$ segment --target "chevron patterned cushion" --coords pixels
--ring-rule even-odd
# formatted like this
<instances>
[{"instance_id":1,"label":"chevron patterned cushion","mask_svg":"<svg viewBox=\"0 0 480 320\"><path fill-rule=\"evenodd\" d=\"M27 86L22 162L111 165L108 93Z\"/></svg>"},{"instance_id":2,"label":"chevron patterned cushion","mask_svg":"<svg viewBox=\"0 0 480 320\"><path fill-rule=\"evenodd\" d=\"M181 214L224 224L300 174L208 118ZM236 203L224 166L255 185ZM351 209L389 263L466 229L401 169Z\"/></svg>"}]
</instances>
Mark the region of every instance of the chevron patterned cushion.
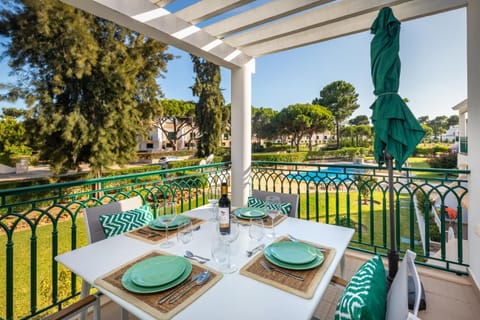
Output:
<instances>
[{"instance_id":1,"label":"chevron patterned cushion","mask_svg":"<svg viewBox=\"0 0 480 320\"><path fill-rule=\"evenodd\" d=\"M253 197L249 197L248 200L248 207L259 208L264 208L265 206L265 202L264 200ZM284 214L288 215L290 212L292 207L290 203L280 203L281 209L281 213Z\"/></svg>"},{"instance_id":2,"label":"chevron patterned cushion","mask_svg":"<svg viewBox=\"0 0 480 320\"><path fill-rule=\"evenodd\" d=\"M359 268L346 287L337 305L335 316L335 320L358 319L366 320L375 319L385 319L386 309L386 273L380 256L376 256L366 262Z\"/></svg>"},{"instance_id":3,"label":"chevron patterned cushion","mask_svg":"<svg viewBox=\"0 0 480 320\"><path fill-rule=\"evenodd\" d=\"M107 237L109 237L117 235L145 225L154 218L151 211L150 205L145 205L141 207L131 210L118 213L101 215L99 218L104 231Z\"/></svg>"}]
</instances>

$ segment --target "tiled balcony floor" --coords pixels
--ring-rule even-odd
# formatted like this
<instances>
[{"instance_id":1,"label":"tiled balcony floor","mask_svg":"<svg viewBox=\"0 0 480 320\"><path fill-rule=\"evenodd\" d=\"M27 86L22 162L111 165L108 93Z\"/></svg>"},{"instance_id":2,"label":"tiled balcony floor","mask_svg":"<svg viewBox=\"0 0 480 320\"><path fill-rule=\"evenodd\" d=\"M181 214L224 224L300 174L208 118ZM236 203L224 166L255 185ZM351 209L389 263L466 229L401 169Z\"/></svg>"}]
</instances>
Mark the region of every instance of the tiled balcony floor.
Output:
<instances>
[{"instance_id":1,"label":"tiled balcony floor","mask_svg":"<svg viewBox=\"0 0 480 320\"><path fill-rule=\"evenodd\" d=\"M463 276L459 276L449 273L421 267L417 267L425 290L426 297L427 309L419 312L419 317L424 320L447 320L451 319L460 320L468 320L479 319L480 309L480 294L469 277ZM314 316L319 319L333 319L337 302L342 292L343 288L334 285L330 285L317 309ZM354 251L347 251L346 258L346 274L348 280L363 262L371 256L358 253ZM105 303L102 308L102 320L115 320L120 319L120 309L112 303ZM138 319L130 314L129 319Z\"/></svg>"}]
</instances>

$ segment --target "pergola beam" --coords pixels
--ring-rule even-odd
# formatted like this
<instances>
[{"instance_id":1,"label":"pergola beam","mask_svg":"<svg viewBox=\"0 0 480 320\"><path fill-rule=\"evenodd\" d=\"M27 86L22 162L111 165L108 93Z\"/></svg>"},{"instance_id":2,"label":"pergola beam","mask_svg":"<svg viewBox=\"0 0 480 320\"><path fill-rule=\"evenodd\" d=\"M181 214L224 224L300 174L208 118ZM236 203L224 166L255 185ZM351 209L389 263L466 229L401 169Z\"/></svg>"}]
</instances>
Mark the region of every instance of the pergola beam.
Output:
<instances>
[{"instance_id":1,"label":"pergola beam","mask_svg":"<svg viewBox=\"0 0 480 320\"><path fill-rule=\"evenodd\" d=\"M204 21L210 18L221 14L236 8L254 1L255 0L203 0L181 10L175 13L177 17L189 23L194 24Z\"/></svg>"},{"instance_id":2,"label":"pergola beam","mask_svg":"<svg viewBox=\"0 0 480 320\"><path fill-rule=\"evenodd\" d=\"M391 6L403 2L413 0L374 0L370 1L344 0L344 1L309 11L268 25L227 38L226 41L233 46L242 47L279 38L309 30L318 27L331 24L342 20L372 12L377 11L382 7L390 5Z\"/></svg>"},{"instance_id":3,"label":"pergola beam","mask_svg":"<svg viewBox=\"0 0 480 320\"><path fill-rule=\"evenodd\" d=\"M212 24L204 27L204 30L217 37L223 37L229 34L251 28L268 22L273 21L298 12L322 5L334 0L275 0L265 4Z\"/></svg>"},{"instance_id":4,"label":"pergola beam","mask_svg":"<svg viewBox=\"0 0 480 320\"><path fill-rule=\"evenodd\" d=\"M243 46L229 39L225 40L232 45L238 47L249 56L256 57L267 55L273 53L324 41L344 36L369 30L378 13L376 10L348 18L337 19L333 22L316 27L269 40L250 44ZM468 0L417 0L415 1L407 1L392 7L397 18L402 21L418 18L460 8L466 6ZM369 1L370 4L383 1ZM338 4L345 3L345 1Z\"/></svg>"},{"instance_id":5,"label":"pergola beam","mask_svg":"<svg viewBox=\"0 0 480 320\"><path fill-rule=\"evenodd\" d=\"M203 58L211 62L229 69L236 69L241 67L253 59L233 47L227 44L223 41L212 36L198 27L186 22L148 0L130 0L126 1L110 0L62 0L66 3L113 22L144 34L149 37L173 46Z\"/></svg>"}]
</instances>

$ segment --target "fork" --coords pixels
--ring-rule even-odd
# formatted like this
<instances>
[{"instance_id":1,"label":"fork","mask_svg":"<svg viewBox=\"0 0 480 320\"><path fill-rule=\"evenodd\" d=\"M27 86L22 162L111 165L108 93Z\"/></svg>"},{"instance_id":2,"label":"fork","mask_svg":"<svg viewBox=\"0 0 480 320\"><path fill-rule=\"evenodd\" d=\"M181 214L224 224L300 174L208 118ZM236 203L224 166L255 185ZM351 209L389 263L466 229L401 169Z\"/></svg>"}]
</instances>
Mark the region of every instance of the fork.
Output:
<instances>
[{"instance_id":1,"label":"fork","mask_svg":"<svg viewBox=\"0 0 480 320\"><path fill-rule=\"evenodd\" d=\"M304 278L293 274L278 268L267 265L265 261L261 260L260 262L264 269L269 271L271 272L275 271L281 273L285 275L293 278L300 281L304 281Z\"/></svg>"}]
</instances>

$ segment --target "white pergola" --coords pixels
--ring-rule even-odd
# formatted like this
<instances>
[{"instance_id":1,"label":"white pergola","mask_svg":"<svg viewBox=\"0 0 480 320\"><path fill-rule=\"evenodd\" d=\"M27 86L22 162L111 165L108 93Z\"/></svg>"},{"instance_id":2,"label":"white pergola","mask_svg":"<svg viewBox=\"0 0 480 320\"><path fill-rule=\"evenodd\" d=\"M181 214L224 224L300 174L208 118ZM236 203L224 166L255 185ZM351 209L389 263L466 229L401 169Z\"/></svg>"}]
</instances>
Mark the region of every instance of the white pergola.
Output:
<instances>
[{"instance_id":1,"label":"white pergola","mask_svg":"<svg viewBox=\"0 0 480 320\"><path fill-rule=\"evenodd\" d=\"M269 1L247 0L204 0L188 1L189 5L176 12L170 12L164 8L176 0L61 0L64 2L173 46L231 70L232 138L232 204L238 206L246 203L250 184L251 146L251 77L255 70L255 58L368 30L381 7L390 6L399 20L404 21L460 8L467 7L467 46L469 123L480 123L480 36L480 0L273 0ZM469 196L469 227L470 273L480 289L480 256L476 248L480 246L480 197ZM480 157L473 156L480 154L480 138L480 128L470 124L468 128L471 177L469 183L470 195L480 194L480 178L475 165Z\"/></svg>"}]
</instances>

